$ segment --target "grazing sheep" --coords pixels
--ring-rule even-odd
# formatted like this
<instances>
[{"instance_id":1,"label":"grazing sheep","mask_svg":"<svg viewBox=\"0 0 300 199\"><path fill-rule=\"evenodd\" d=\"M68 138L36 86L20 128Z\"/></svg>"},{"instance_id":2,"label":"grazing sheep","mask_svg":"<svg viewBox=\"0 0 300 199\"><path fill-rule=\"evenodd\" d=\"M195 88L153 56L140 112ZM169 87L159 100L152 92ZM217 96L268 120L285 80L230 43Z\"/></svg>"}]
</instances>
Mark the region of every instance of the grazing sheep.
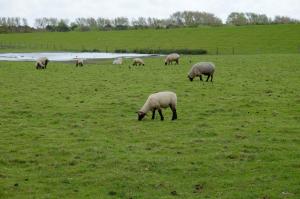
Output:
<instances>
[{"instance_id":1,"label":"grazing sheep","mask_svg":"<svg viewBox=\"0 0 300 199\"><path fill-rule=\"evenodd\" d=\"M83 59L76 59L76 66L83 66Z\"/></svg>"},{"instance_id":2,"label":"grazing sheep","mask_svg":"<svg viewBox=\"0 0 300 199\"><path fill-rule=\"evenodd\" d=\"M191 80L189 81L193 81L194 78L198 76L199 76L201 81L203 81L202 79L202 75L204 75L208 76L206 81L210 80L209 79L210 76L211 78L211 83L213 80L213 76L215 69L215 65L213 63L209 62L200 62L195 64L194 64L190 70L188 74L188 78Z\"/></svg>"},{"instance_id":3,"label":"grazing sheep","mask_svg":"<svg viewBox=\"0 0 300 199\"><path fill-rule=\"evenodd\" d=\"M150 95L145 103L141 109L137 112L138 114L138 120L141 121L147 113L147 112L152 111L152 119L155 119L155 112L157 109L160 115L162 121L164 118L162 114L162 108L165 108L170 107L173 113L172 118L172 120L176 120L177 118L176 108L177 102L177 97L175 93L173 92L167 91L163 91L165 92L161 92L155 93Z\"/></svg>"},{"instance_id":4,"label":"grazing sheep","mask_svg":"<svg viewBox=\"0 0 300 199\"><path fill-rule=\"evenodd\" d=\"M167 55L167 57L165 59L165 65L167 65L172 64L175 60L176 64L179 64L179 61L180 55L176 53L174 53Z\"/></svg>"},{"instance_id":5,"label":"grazing sheep","mask_svg":"<svg viewBox=\"0 0 300 199\"><path fill-rule=\"evenodd\" d=\"M39 58L38 58L35 65L36 67L36 69L46 69L47 65L49 61L47 57L41 57Z\"/></svg>"},{"instance_id":6,"label":"grazing sheep","mask_svg":"<svg viewBox=\"0 0 300 199\"><path fill-rule=\"evenodd\" d=\"M144 66L145 65L143 60L140 58L137 58L133 59L133 64L131 65L135 66L140 65L138 66L143 65Z\"/></svg>"},{"instance_id":7,"label":"grazing sheep","mask_svg":"<svg viewBox=\"0 0 300 199\"><path fill-rule=\"evenodd\" d=\"M114 60L113 63L115 65L121 65L123 63L123 59L122 58L118 58Z\"/></svg>"}]
</instances>

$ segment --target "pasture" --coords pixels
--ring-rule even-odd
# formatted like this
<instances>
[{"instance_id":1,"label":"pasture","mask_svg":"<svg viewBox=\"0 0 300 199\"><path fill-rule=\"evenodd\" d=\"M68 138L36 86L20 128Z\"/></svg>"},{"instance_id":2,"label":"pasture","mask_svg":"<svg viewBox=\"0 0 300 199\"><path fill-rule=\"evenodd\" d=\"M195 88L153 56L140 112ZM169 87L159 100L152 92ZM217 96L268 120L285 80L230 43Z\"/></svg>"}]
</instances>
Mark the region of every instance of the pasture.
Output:
<instances>
[{"instance_id":1,"label":"pasture","mask_svg":"<svg viewBox=\"0 0 300 199\"><path fill-rule=\"evenodd\" d=\"M300 54L275 54L269 55L182 56L180 65L164 66L162 58L151 58L145 59L146 66L129 66L132 60L125 60L125 64L118 66L112 65L110 60L93 63L87 62L84 67L75 67L75 63L50 62L46 70L35 70L33 62L0 62L0 198L150 198L262 198L300 198L300 81ZM167 109L163 110L165 121L160 121L158 114L155 120L151 120L151 113L142 121L137 121L136 111L143 105L150 93L165 90L176 91L178 98L178 120L171 122L171 111ZM190 61L194 63L201 61L212 61L217 65L213 83L200 81L198 77L191 83L186 76L191 66ZM74 34L78 33L38 33L42 35ZM15 36L12 35L0 35L0 38ZM247 44L255 46L250 40Z\"/></svg>"}]
</instances>

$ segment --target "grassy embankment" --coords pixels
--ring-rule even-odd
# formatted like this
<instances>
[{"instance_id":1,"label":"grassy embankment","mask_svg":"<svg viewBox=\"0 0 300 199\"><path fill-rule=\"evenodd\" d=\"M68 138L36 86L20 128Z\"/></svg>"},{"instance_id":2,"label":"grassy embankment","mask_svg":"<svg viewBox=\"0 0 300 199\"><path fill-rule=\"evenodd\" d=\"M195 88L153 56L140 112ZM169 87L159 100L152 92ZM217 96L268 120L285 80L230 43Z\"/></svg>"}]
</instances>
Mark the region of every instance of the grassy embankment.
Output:
<instances>
[{"instance_id":1,"label":"grassy embankment","mask_svg":"<svg viewBox=\"0 0 300 199\"><path fill-rule=\"evenodd\" d=\"M139 30L99 32L89 32L45 33L11 34L0 34L0 52L21 52L44 51L51 51L68 50L73 51L92 50L113 51L117 49L125 49L129 50L140 49L181 49L185 48L192 49L203 49L207 50L209 54L224 54L251 54L274 53L300 53L300 44L299 39L300 25L262 25L260 26L224 27L211 27L189 28L158 30Z\"/></svg>"}]
</instances>

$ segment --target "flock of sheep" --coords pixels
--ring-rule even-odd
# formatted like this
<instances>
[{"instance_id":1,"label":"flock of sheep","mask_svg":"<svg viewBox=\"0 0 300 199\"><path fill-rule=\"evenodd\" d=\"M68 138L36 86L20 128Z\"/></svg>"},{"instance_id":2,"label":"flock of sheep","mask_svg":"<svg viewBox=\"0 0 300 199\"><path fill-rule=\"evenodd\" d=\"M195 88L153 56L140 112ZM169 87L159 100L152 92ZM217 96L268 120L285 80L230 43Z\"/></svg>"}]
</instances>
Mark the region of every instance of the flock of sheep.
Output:
<instances>
[{"instance_id":1,"label":"flock of sheep","mask_svg":"<svg viewBox=\"0 0 300 199\"><path fill-rule=\"evenodd\" d=\"M155 119L155 115L156 109L160 116L161 120L164 120L164 117L162 113L162 109L165 108L170 107L172 111L172 120L176 120L177 118L176 105L177 107L177 98L176 93L169 91L164 91L149 95L149 96L142 108L137 112L139 121L142 120L149 111L152 111L152 119ZM215 69L215 65L210 62L200 62L193 65L188 73L188 77L192 82L195 77L199 77L202 82L202 75L207 76L206 82L210 79L212 83ZM176 53L173 53L166 56L165 61L165 66L173 63L179 64L180 55ZM35 65L37 69L46 69L47 65L49 62L48 58L42 57L37 60ZM134 58L133 61L133 66L141 65L145 65L144 61L140 58ZM113 60L113 64L119 65L123 63L123 58L118 58ZM76 62L76 66L83 66L83 59L78 59L77 57Z\"/></svg>"}]
</instances>

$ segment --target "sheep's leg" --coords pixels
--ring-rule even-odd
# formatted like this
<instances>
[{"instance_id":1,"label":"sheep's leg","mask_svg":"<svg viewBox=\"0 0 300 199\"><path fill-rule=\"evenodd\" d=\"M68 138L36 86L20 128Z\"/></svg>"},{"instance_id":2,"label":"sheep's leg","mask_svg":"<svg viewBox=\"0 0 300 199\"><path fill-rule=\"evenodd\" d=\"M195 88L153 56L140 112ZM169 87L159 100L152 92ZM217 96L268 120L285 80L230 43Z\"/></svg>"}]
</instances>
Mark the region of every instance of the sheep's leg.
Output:
<instances>
[{"instance_id":1,"label":"sheep's leg","mask_svg":"<svg viewBox=\"0 0 300 199\"><path fill-rule=\"evenodd\" d=\"M152 112L152 120L155 119L155 113L156 109L155 108Z\"/></svg>"},{"instance_id":2,"label":"sheep's leg","mask_svg":"<svg viewBox=\"0 0 300 199\"><path fill-rule=\"evenodd\" d=\"M211 75L211 82L213 82L213 75Z\"/></svg>"},{"instance_id":3,"label":"sheep's leg","mask_svg":"<svg viewBox=\"0 0 300 199\"><path fill-rule=\"evenodd\" d=\"M210 75L208 75L206 82L208 82L208 81L210 77Z\"/></svg>"},{"instance_id":4,"label":"sheep's leg","mask_svg":"<svg viewBox=\"0 0 300 199\"><path fill-rule=\"evenodd\" d=\"M165 120L164 119L164 117L163 117L161 109L158 109L159 114L161 118L161 121Z\"/></svg>"},{"instance_id":5,"label":"sheep's leg","mask_svg":"<svg viewBox=\"0 0 300 199\"><path fill-rule=\"evenodd\" d=\"M176 64L178 65L179 64L179 60L176 60Z\"/></svg>"},{"instance_id":6,"label":"sheep's leg","mask_svg":"<svg viewBox=\"0 0 300 199\"><path fill-rule=\"evenodd\" d=\"M198 76L200 77L200 81L203 81L202 76L203 75Z\"/></svg>"},{"instance_id":7,"label":"sheep's leg","mask_svg":"<svg viewBox=\"0 0 300 199\"><path fill-rule=\"evenodd\" d=\"M170 107L172 111L173 115L172 113L172 120L176 120L177 119L177 115L176 108L171 105L170 106Z\"/></svg>"},{"instance_id":8,"label":"sheep's leg","mask_svg":"<svg viewBox=\"0 0 300 199\"><path fill-rule=\"evenodd\" d=\"M177 118L177 113L175 108L173 111L172 120L176 120Z\"/></svg>"}]
</instances>

